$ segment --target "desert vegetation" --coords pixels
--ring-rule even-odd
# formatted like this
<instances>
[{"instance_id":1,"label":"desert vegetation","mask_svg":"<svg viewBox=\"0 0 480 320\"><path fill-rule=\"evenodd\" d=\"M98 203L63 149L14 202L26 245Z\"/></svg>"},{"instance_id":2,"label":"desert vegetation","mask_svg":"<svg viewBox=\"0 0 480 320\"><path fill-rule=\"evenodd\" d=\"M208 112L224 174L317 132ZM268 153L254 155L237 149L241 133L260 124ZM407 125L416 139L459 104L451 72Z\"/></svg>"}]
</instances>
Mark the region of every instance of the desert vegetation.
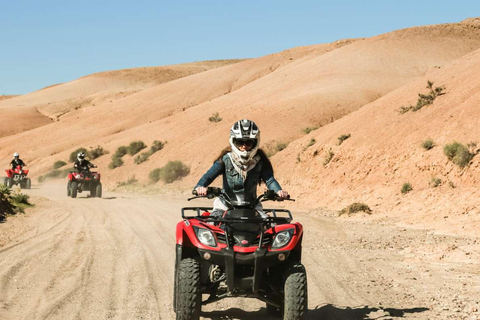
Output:
<instances>
[{"instance_id":1,"label":"desert vegetation","mask_svg":"<svg viewBox=\"0 0 480 320\"><path fill-rule=\"evenodd\" d=\"M163 142L156 140L152 143L152 145L149 151L145 152L142 153L135 158L134 161L136 164L140 164L148 160L149 157L156 152L162 149L163 149L164 146L166 142Z\"/></svg>"},{"instance_id":2,"label":"desert vegetation","mask_svg":"<svg viewBox=\"0 0 480 320\"><path fill-rule=\"evenodd\" d=\"M210 118L209 116L209 121L212 122L216 123L222 121L222 118L220 117L218 112L214 113Z\"/></svg>"},{"instance_id":3,"label":"desert vegetation","mask_svg":"<svg viewBox=\"0 0 480 320\"><path fill-rule=\"evenodd\" d=\"M445 87L437 87L433 88L433 82L429 81L427 81L427 86L426 88L430 91L426 94L419 93L418 96L417 104L415 106L411 105L407 107L403 106L400 109L398 113L403 114L409 111L415 112L421 109L425 106L433 104L434 100L440 95L444 94Z\"/></svg>"},{"instance_id":4,"label":"desert vegetation","mask_svg":"<svg viewBox=\"0 0 480 320\"><path fill-rule=\"evenodd\" d=\"M161 180L166 183L171 183L182 178L186 176L190 173L190 168L184 164L180 161L169 161L165 166L161 168L157 168L150 171L149 176L150 181L154 183Z\"/></svg>"},{"instance_id":5,"label":"desert vegetation","mask_svg":"<svg viewBox=\"0 0 480 320\"><path fill-rule=\"evenodd\" d=\"M58 169L66 165L67 163L64 161L58 160L60 161L56 161L53 165L53 169Z\"/></svg>"},{"instance_id":6,"label":"desert vegetation","mask_svg":"<svg viewBox=\"0 0 480 320\"><path fill-rule=\"evenodd\" d=\"M10 214L22 213L26 207L33 206L29 202L29 195L23 194L18 190L14 191L11 189L4 185L0 185L0 221L2 221Z\"/></svg>"},{"instance_id":7,"label":"desert vegetation","mask_svg":"<svg viewBox=\"0 0 480 320\"><path fill-rule=\"evenodd\" d=\"M313 127L307 127L302 129L302 132L306 134L308 134L313 131L319 128L315 126Z\"/></svg>"},{"instance_id":8,"label":"desert vegetation","mask_svg":"<svg viewBox=\"0 0 480 320\"><path fill-rule=\"evenodd\" d=\"M333 159L334 155L333 151L332 150L328 150L324 159L323 164L325 166Z\"/></svg>"},{"instance_id":9,"label":"desert vegetation","mask_svg":"<svg viewBox=\"0 0 480 320\"><path fill-rule=\"evenodd\" d=\"M423 141L421 145L425 150L429 150L433 148L435 145L434 141L431 139L427 139Z\"/></svg>"},{"instance_id":10,"label":"desert vegetation","mask_svg":"<svg viewBox=\"0 0 480 320\"><path fill-rule=\"evenodd\" d=\"M340 145L347 139L350 138L351 135L349 134L343 134L341 135L337 138L338 140L337 144Z\"/></svg>"},{"instance_id":11,"label":"desert vegetation","mask_svg":"<svg viewBox=\"0 0 480 320\"><path fill-rule=\"evenodd\" d=\"M436 177L432 177L430 181L430 186L434 188L435 188L441 185L442 181L440 178Z\"/></svg>"},{"instance_id":12,"label":"desert vegetation","mask_svg":"<svg viewBox=\"0 0 480 320\"><path fill-rule=\"evenodd\" d=\"M476 154L476 143L469 143L468 147L456 141L452 143L445 145L443 150L448 159L461 168L463 168L467 166Z\"/></svg>"},{"instance_id":13,"label":"desert vegetation","mask_svg":"<svg viewBox=\"0 0 480 320\"><path fill-rule=\"evenodd\" d=\"M407 194L409 192L413 190L413 188L411 184L407 182L403 184L401 189L401 193L403 194Z\"/></svg>"},{"instance_id":14,"label":"desert vegetation","mask_svg":"<svg viewBox=\"0 0 480 320\"><path fill-rule=\"evenodd\" d=\"M343 209L339 212L339 216L343 215L345 214L350 215L357 212L364 212L371 215L372 211L369 207L369 206L363 203L353 203Z\"/></svg>"}]
</instances>

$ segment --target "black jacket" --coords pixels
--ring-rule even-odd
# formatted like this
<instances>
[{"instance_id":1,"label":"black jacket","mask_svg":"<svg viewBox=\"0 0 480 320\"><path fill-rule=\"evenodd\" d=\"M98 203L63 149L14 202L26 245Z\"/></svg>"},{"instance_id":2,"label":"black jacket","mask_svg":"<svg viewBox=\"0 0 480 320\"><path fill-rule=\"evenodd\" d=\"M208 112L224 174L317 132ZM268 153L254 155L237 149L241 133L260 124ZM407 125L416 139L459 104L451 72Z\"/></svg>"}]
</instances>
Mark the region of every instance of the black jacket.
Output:
<instances>
[{"instance_id":1,"label":"black jacket","mask_svg":"<svg viewBox=\"0 0 480 320\"><path fill-rule=\"evenodd\" d=\"M12 168L12 169L16 169L16 168L18 165L25 166L25 164L19 157L18 161L17 159L13 159L10 164L11 164Z\"/></svg>"},{"instance_id":2,"label":"black jacket","mask_svg":"<svg viewBox=\"0 0 480 320\"><path fill-rule=\"evenodd\" d=\"M74 164L74 168L79 171L87 171L91 170L89 169L94 167L94 164L93 164L87 160L83 160L81 164L79 160L76 160Z\"/></svg>"}]
</instances>

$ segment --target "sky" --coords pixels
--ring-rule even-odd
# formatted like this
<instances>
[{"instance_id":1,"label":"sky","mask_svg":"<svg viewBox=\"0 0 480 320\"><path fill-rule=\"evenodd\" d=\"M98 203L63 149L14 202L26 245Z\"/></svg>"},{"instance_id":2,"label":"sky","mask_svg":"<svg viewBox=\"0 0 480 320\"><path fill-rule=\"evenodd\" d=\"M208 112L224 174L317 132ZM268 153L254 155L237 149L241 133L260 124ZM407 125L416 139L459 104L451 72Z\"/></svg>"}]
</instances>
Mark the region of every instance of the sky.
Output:
<instances>
[{"instance_id":1,"label":"sky","mask_svg":"<svg viewBox=\"0 0 480 320\"><path fill-rule=\"evenodd\" d=\"M357 1L351 0L329 1L237 0L168 1L156 0L114 1L90 0L76 1L0 0L0 95L25 94L54 84L66 82L97 72L127 68L168 65L205 60L253 58L300 46L331 42L341 39L367 37L414 26L458 22L467 18L480 16L480 0L447 0Z\"/></svg>"}]
</instances>

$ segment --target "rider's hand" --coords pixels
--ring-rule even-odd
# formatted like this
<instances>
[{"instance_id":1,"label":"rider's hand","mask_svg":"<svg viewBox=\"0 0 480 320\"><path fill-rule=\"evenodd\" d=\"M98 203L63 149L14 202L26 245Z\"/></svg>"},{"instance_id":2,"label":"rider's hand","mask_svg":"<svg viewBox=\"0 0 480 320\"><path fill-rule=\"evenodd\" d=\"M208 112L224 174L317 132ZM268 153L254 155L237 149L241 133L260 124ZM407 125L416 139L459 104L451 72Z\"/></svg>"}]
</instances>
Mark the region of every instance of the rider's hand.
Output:
<instances>
[{"instance_id":1,"label":"rider's hand","mask_svg":"<svg viewBox=\"0 0 480 320\"><path fill-rule=\"evenodd\" d=\"M198 196L203 196L207 195L207 188L205 187L200 186L195 189L197 193Z\"/></svg>"},{"instance_id":2,"label":"rider's hand","mask_svg":"<svg viewBox=\"0 0 480 320\"><path fill-rule=\"evenodd\" d=\"M283 190L279 190L281 191L277 191L279 192L277 193L279 197L283 199L287 199L289 195L287 191Z\"/></svg>"}]
</instances>

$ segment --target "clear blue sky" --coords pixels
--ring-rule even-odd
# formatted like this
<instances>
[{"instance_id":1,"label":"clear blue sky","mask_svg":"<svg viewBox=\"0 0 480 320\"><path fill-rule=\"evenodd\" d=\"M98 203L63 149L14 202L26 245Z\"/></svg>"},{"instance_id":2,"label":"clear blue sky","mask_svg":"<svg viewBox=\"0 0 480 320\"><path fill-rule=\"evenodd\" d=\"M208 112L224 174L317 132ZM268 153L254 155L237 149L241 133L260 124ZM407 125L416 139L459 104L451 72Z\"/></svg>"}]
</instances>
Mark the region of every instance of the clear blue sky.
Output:
<instances>
[{"instance_id":1,"label":"clear blue sky","mask_svg":"<svg viewBox=\"0 0 480 320\"><path fill-rule=\"evenodd\" d=\"M0 0L0 94L24 94L53 84L70 81L82 76L101 71L147 66L155 66L205 60L257 57L298 46L330 42L340 39L372 36L398 29L422 25L457 22L470 17L480 16L480 0L446 0L358 1L350 0L336 1L270 0L162 1L158 0L114 1L91 0L75 1Z\"/></svg>"}]
</instances>

